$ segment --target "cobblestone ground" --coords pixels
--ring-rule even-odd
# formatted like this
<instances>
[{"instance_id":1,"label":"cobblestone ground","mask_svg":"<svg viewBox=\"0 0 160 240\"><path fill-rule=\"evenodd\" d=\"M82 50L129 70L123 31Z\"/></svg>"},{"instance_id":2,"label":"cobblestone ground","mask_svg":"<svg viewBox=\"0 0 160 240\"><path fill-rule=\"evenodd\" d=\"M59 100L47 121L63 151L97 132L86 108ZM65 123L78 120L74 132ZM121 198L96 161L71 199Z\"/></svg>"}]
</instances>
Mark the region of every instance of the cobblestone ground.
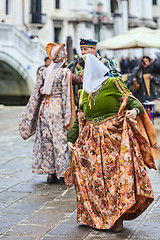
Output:
<instances>
[{"instance_id":1,"label":"cobblestone ground","mask_svg":"<svg viewBox=\"0 0 160 240\"><path fill-rule=\"evenodd\" d=\"M23 107L5 107L0 109L0 238L10 240L30 240L34 239L53 240L51 239L60 240L105 240L118 240L123 239L142 240L147 239L149 240L160 239L160 181L160 173L154 170L150 170L149 174L153 187L155 195L155 200L152 204L141 216L134 220L124 222L124 230L120 233L115 234L108 230L95 230L89 227L76 224L76 200L73 186L68 192L65 192L66 188L64 185L54 184L50 185L46 183L47 175L36 175L31 172L33 137L31 139L24 141L20 136L18 130L18 123Z\"/></svg>"}]
</instances>

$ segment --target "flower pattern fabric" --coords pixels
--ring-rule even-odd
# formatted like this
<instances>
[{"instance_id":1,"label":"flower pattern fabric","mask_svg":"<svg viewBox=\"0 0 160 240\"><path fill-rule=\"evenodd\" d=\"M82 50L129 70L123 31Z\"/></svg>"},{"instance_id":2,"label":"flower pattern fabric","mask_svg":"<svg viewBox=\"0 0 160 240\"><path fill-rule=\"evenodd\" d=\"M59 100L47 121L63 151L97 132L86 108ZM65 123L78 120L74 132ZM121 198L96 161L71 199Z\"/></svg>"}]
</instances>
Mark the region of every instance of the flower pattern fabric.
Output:
<instances>
[{"instance_id":1,"label":"flower pattern fabric","mask_svg":"<svg viewBox=\"0 0 160 240\"><path fill-rule=\"evenodd\" d=\"M53 82L51 95L40 95L40 89L43 85L45 80L45 75L46 71L45 68L41 68L38 73L38 74L35 86L28 103L20 119L19 127L20 133L23 139L27 139L36 133L34 145L33 150L33 158L32 171L36 173L43 174L55 174L59 177L63 177L65 171L69 165L70 161L70 156L71 154L67 146L67 130L70 125L72 108L71 110L71 72L67 69L61 68L57 73L55 78Z\"/></svg>"},{"instance_id":2,"label":"flower pattern fabric","mask_svg":"<svg viewBox=\"0 0 160 240\"><path fill-rule=\"evenodd\" d=\"M21 116L19 123L19 129L21 137L25 140L32 136L35 133L36 129L39 111L40 106L43 98L39 91L39 90L43 85L44 84L43 73L44 72L46 68L42 66L38 72L35 86L33 91L26 106L24 111Z\"/></svg>"},{"instance_id":3,"label":"flower pattern fabric","mask_svg":"<svg viewBox=\"0 0 160 240\"><path fill-rule=\"evenodd\" d=\"M69 165L70 161L70 152L67 145L67 134L66 125L68 125L71 117L70 92L70 71L66 69L61 68L57 73L55 79L53 83L51 95L45 97L42 102L40 107L38 121L36 131L36 136L33 151L33 158L32 171L39 174L43 173L55 174L59 177L63 177L65 171Z\"/></svg>"},{"instance_id":4,"label":"flower pattern fabric","mask_svg":"<svg viewBox=\"0 0 160 240\"><path fill-rule=\"evenodd\" d=\"M79 136L75 143L75 149L72 153L72 159L71 166L65 173L65 183L69 188L73 182L75 185L77 200L77 222L91 226L97 229L108 229L112 227L118 218L123 215L124 220L134 219L138 216L151 204L154 199L152 187L148 176L144 161L145 157L155 166L152 156L149 144L140 133L136 125L136 121L126 117L126 112L124 109L127 99L124 100L118 114L112 118L105 119L98 123L91 121L87 121L83 112L78 112L79 124Z\"/></svg>"}]
</instances>

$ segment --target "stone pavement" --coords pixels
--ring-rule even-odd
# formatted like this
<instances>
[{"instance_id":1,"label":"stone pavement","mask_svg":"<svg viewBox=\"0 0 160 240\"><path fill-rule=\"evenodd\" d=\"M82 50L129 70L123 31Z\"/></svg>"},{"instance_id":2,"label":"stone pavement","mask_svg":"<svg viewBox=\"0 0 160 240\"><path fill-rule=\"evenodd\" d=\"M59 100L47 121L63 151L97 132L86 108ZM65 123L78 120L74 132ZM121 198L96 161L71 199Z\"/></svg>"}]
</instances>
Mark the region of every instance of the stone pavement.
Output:
<instances>
[{"instance_id":1,"label":"stone pavement","mask_svg":"<svg viewBox=\"0 0 160 240\"><path fill-rule=\"evenodd\" d=\"M153 187L155 195L155 200L152 204L141 216L134 220L130 221L124 221L124 230L120 233L115 234L108 230L95 230L90 227L76 224L76 200L73 186L67 193L65 185L55 184L50 185L46 183L47 175L36 175L31 172L32 157L33 137L31 139L24 141L20 136L18 130L18 121L23 108L24 107L5 107L0 109L0 239L15 240L30 240L34 239L53 240L51 239L60 240L105 240L118 240L122 239L141 240L147 239L149 240L160 239L160 173L154 170L149 170L149 174Z\"/></svg>"}]
</instances>

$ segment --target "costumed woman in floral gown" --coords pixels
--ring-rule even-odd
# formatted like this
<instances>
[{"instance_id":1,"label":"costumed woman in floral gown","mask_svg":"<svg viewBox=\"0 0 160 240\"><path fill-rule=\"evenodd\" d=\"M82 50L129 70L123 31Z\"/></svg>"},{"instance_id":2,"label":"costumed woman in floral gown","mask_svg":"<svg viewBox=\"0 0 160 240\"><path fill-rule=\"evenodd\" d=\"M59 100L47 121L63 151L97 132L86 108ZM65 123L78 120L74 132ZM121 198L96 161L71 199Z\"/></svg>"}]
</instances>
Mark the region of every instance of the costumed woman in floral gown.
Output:
<instances>
[{"instance_id":1,"label":"costumed woman in floral gown","mask_svg":"<svg viewBox=\"0 0 160 240\"><path fill-rule=\"evenodd\" d=\"M70 166L65 173L65 183L69 188L74 182L75 186L77 199L77 223L85 224L97 229L111 229L115 232L123 230L123 220L130 220L137 217L151 204L154 199L152 187L145 166L156 169L153 157L156 158L155 137L155 130L140 102L134 98L123 82L120 78L113 78L108 75L108 68L95 58L92 54L88 54L85 63L83 82L83 90L80 90L79 97L79 108L78 116L73 126L67 134L68 145L72 153L72 158ZM146 133L144 126L148 129ZM137 124L141 124L140 129Z\"/></svg>"},{"instance_id":2,"label":"costumed woman in floral gown","mask_svg":"<svg viewBox=\"0 0 160 240\"><path fill-rule=\"evenodd\" d=\"M70 70L66 68L67 54L64 44L49 43L46 47L47 53L52 62L47 69L40 68L35 87L26 108L21 117L20 122L20 130L21 136L25 139L27 139L35 133L36 133L33 151L33 159L32 172L40 174L48 174L47 183L64 182L64 173L69 165L71 152L68 150L67 141L67 132L73 124L75 119L75 110L72 83L72 78Z\"/></svg>"}]
</instances>

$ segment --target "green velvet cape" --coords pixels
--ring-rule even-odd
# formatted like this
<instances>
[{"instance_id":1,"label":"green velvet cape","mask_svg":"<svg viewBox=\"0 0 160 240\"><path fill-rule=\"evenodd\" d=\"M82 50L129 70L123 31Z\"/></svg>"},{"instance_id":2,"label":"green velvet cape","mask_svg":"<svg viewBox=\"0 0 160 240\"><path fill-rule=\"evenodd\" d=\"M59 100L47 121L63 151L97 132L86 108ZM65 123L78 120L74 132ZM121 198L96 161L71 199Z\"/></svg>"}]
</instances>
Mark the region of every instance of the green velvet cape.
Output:
<instances>
[{"instance_id":1,"label":"green velvet cape","mask_svg":"<svg viewBox=\"0 0 160 240\"><path fill-rule=\"evenodd\" d=\"M87 120L97 121L101 121L101 120L116 114L118 113L122 100L123 95L125 95L130 92L124 83L122 79L118 78L108 78L108 79L104 81L101 87L95 92L91 94L88 94L82 90L81 89L79 94L80 100L79 108L85 113ZM79 132L79 128L78 119L77 117L73 126L70 130L67 135L67 141L74 143L78 137ZM140 102L133 98L129 96L127 105L128 109L132 109L136 108L139 109L139 115L140 115L142 111L142 107Z\"/></svg>"}]
</instances>

